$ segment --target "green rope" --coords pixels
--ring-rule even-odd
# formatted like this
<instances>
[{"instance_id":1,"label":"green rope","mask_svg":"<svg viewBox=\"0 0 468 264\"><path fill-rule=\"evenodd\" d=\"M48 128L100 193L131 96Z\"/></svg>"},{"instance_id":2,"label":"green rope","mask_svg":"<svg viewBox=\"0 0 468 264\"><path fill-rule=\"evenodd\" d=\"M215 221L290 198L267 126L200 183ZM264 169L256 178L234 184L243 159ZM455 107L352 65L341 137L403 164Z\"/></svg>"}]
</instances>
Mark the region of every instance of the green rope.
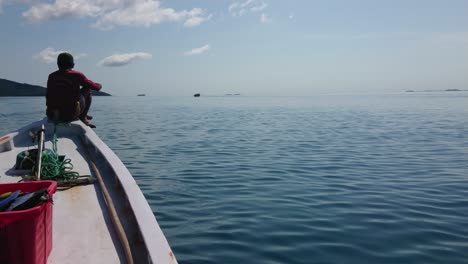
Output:
<instances>
[{"instance_id":1,"label":"green rope","mask_svg":"<svg viewBox=\"0 0 468 264\"><path fill-rule=\"evenodd\" d=\"M73 164L71 163L71 159L61 159L58 153L57 143L58 141L56 134L56 125L54 131L52 142L52 151L44 151L41 160L42 164L41 169L41 179L48 180L66 180L75 179L79 177L79 173L73 171Z\"/></svg>"}]
</instances>

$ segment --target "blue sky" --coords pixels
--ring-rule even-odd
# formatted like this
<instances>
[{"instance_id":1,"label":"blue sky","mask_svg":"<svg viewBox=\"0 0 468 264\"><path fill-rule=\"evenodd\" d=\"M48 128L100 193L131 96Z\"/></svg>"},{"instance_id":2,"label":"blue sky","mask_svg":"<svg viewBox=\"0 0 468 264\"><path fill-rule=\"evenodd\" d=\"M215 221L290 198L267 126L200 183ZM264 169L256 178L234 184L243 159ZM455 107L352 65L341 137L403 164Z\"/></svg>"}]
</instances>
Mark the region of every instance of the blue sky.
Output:
<instances>
[{"instance_id":1,"label":"blue sky","mask_svg":"<svg viewBox=\"0 0 468 264\"><path fill-rule=\"evenodd\" d=\"M191 95L197 92L207 95L221 95L227 93L240 93L246 95L292 95L303 96L326 93L397 92L409 89L420 90L457 88L468 89L468 1L464 0L301 0L242 0L238 1L208 0L179 0L165 1L143 0L0 0L0 78L45 86L48 74L56 69L56 56L61 51L70 51L75 57L75 69L84 72L90 79L103 84L104 90L114 95L134 95L141 93L158 96L173 95Z\"/></svg>"}]
</instances>

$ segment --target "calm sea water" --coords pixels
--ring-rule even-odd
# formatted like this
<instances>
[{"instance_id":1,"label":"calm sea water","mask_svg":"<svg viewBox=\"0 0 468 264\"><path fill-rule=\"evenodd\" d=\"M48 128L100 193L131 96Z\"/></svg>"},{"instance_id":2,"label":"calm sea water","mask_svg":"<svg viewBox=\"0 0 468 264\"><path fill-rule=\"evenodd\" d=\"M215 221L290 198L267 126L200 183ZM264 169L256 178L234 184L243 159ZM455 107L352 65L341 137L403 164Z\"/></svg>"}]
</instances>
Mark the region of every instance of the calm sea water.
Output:
<instances>
[{"instance_id":1,"label":"calm sea water","mask_svg":"<svg viewBox=\"0 0 468 264\"><path fill-rule=\"evenodd\" d=\"M184 98L128 97L95 98L92 110L99 135L121 158L132 173L148 200L180 263L456 263L468 263L468 93L405 93L389 95L337 95L310 97L217 97ZM0 135L44 117L44 98L0 98Z\"/></svg>"}]
</instances>

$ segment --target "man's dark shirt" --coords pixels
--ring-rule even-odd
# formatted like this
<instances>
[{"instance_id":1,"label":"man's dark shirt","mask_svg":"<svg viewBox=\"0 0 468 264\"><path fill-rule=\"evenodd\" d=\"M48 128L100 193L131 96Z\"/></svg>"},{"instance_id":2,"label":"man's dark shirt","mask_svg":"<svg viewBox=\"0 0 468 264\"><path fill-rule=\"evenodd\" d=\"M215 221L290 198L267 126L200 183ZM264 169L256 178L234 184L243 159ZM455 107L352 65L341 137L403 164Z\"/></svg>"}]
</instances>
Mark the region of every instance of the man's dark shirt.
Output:
<instances>
[{"instance_id":1,"label":"man's dark shirt","mask_svg":"<svg viewBox=\"0 0 468 264\"><path fill-rule=\"evenodd\" d=\"M46 96L47 116L52 117L54 112L58 110L60 119L64 121L70 121L76 119L79 115L79 108L77 108L78 103L80 100L80 85L81 87L93 90L100 90L102 86L86 78L84 74L78 71L70 70L59 70L50 74L48 78ZM84 105L79 107L83 109Z\"/></svg>"}]
</instances>

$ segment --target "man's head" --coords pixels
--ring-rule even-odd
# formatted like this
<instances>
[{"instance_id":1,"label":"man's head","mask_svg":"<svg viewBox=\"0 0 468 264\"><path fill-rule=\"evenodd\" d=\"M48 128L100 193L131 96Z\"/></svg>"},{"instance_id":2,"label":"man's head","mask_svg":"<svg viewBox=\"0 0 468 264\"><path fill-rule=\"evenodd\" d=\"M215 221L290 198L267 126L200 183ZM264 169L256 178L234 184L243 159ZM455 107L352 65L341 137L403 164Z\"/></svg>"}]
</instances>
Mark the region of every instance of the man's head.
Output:
<instances>
[{"instance_id":1,"label":"man's head","mask_svg":"<svg viewBox=\"0 0 468 264\"><path fill-rule=\"evenodd\" d=\"M73 56L69 53L64 52L59 54L57 59L57 63L58 67L60 70L71 69L74 67L74 61Z\"/></svg>"}]
</instances>

